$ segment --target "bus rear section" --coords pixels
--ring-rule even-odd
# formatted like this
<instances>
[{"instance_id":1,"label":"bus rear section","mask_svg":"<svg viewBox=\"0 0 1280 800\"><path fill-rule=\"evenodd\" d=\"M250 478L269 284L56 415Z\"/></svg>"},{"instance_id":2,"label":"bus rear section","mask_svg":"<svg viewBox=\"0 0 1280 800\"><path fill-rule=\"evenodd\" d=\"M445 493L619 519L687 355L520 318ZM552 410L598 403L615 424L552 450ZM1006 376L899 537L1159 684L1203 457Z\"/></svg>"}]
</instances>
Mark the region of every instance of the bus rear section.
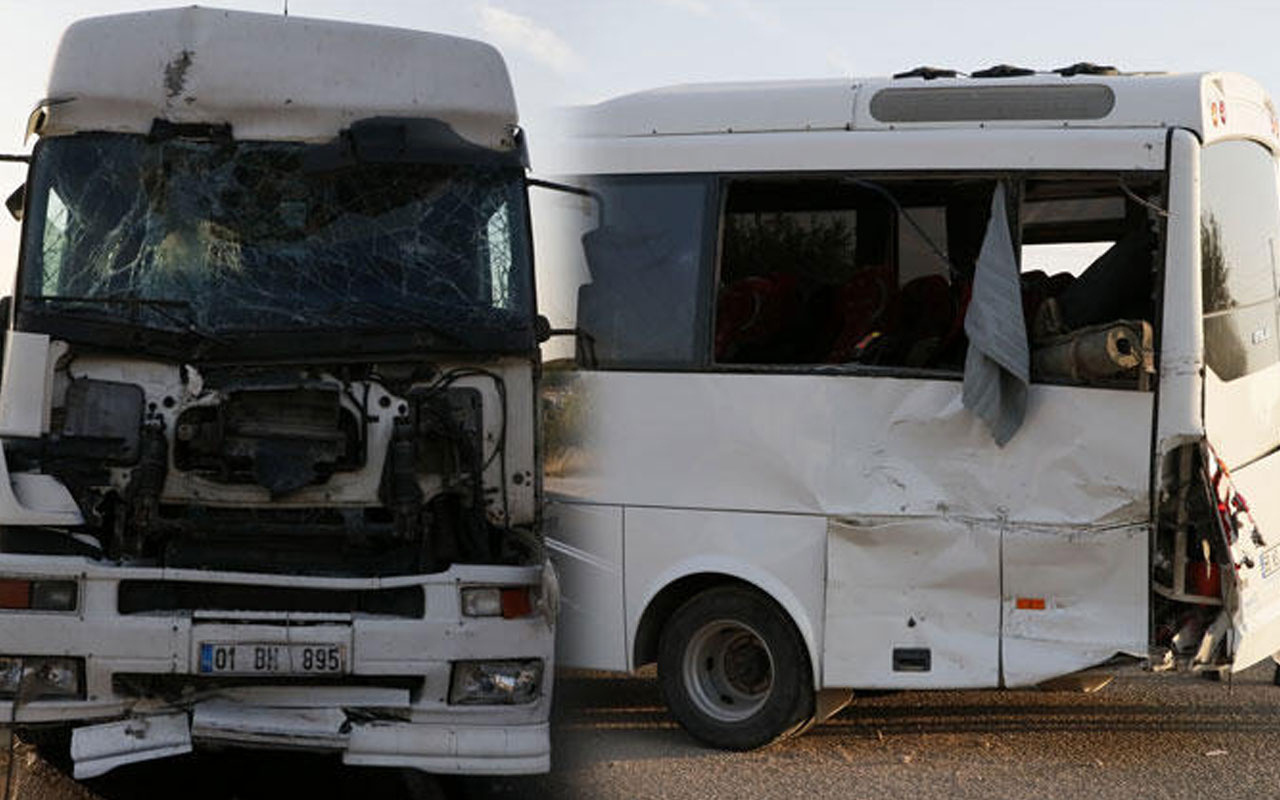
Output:
<instances>
[{"instance_id":1,"label":"bus rear section","mask_svg":"<svg viewBox=\"0 0 1280 800\"><path fill-rule=\"evenodd\" d=\"M581 223L583 262L564 282L579 335L575 355L545 379L550 539L566 590L559 651L565 663L626 671L654 661L671 711L698 738L721 747L752 748L797 731L839 708L855 689L1025 687L1125 657L1202 670L1242 669L1280 648L1264 565L1262 499L1273 414L1264 366L1237 374L1236 406L1215 405L1215 329L1228 330L1236 361L1273 364L1275 179L1273 107L1255 83L1234 75L1138 77L1075 73L1003 80L911 77L885 81L693 86L623 97L586 111L577 172L599 201L561 208ZM1258 262L1233 299L1212 299L1206 253L1217 246L1223 276L1243 275L1242 257ZM1214 183L1248 179L1251 199L1222 207ZM1227 419L1248 447L1230 445Z\"/></svg>"}]
</instances>

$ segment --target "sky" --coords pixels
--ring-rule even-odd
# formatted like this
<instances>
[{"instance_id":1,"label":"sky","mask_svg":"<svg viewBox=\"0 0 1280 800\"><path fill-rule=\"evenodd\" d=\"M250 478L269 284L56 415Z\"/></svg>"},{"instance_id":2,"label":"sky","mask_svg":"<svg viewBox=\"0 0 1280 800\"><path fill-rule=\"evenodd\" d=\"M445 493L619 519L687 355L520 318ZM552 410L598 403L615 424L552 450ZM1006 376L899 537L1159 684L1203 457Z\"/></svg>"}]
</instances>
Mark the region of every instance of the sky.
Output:
<instances>
[{"instance_id":1,"label":"sky","mask_svg":"<svg viewBox=\"0 0 1280 800\"><path fill-rule=\"evenodd\" d=\"M486 40L499 48L507 59L537 172L539 131L552 129L555 107L598 101L645 88L686 82L886 75L924 64L970 71L1002 62L1048 70L1085 60L1133 71L1225 69L1250 74L1273 93L1280 93L1280 3L1238 0L1076 0L1072 3L1037 0L529 0L221 0L216 6L282 14L287 1L289 15L359 21L441 32ZM60 33L71 21L88 16L178 5L144 0L0 0L0 12L7 23L0 32L0 153L29 152L23 140L27 115L40 98ZM7 287L17 255L18 225L0 213L0 283ZM23 181L21 167L0 167L0 197Z\"/></svg>"}]
</instances>

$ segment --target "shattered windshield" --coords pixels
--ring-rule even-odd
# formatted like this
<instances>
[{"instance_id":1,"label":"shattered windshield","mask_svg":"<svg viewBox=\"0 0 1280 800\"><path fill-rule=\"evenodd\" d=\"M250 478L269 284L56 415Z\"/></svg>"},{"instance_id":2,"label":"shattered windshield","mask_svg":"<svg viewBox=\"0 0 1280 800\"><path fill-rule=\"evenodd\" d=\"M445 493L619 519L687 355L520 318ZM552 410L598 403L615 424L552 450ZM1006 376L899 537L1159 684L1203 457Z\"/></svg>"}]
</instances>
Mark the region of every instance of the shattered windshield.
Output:
<instances>
[{"instance_id":1,"label":"shattered windshield","mask_svg":"<svg viewBox=\"0 0 1280 800\"><path fill-rule=\"evenodd\" d=\"M356 163L316 169L312 146L294 143L174 138L158 141L132 135L94 134L52 139L41 143L32 180L22 279L22 308L46 319L73 317L232 341L241 333L342 331L413 332L416 347L425 341L449 348L520 348L530 342L532 306L522 174L518 167L464 164Z\"/></svg>"}]
</instances>

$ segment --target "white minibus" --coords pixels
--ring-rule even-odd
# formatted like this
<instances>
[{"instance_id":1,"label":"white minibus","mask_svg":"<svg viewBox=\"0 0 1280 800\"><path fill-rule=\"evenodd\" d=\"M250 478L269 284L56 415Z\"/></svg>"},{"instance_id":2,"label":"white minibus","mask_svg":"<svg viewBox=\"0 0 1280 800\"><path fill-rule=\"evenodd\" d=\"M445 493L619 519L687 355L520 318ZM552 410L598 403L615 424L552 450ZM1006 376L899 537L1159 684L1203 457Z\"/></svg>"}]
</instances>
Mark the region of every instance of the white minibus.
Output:
<instances>
[{"instance_id":1,"label":"white minibus","mask_svg":"<svg viewBox=\"0 0 1280 800\"><path fill-rule=\"evenodd\" d=\"M696 738L725 748L753 748L802 729L846 703L853 690L1026 687L1125 657L1202 671L1240 670L1280 651L1280 343L1276 333L1280 279L1276 109L1259 84L1237 74L1135 75L1085 63L1047 73L1001 67L964 76L928 68L885 79L680 86L625 96L579 111L566 174L596 195L558 208L582 232L578 270L540 275L543 308L576 332L574 357L550 365L544 383L549 542L563 582L558 659L564 665L626 671L654 662L671 712Z\"/></svg>"}]
</instances>

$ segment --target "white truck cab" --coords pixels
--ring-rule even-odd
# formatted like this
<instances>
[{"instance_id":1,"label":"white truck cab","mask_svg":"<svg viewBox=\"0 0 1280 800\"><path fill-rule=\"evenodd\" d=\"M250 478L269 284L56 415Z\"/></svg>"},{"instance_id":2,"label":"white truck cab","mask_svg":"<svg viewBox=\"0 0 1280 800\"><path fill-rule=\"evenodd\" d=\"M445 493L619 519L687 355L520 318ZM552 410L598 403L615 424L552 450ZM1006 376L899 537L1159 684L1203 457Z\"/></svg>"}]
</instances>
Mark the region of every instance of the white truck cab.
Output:
<instances>
[{"instance_id":1,"label":"white truck cab","mask_svg":"<svg viewBox=\"0 0 1280 800\"><path fill-rule=\"evenodd\" d=\"M7 319L0 403L0 718L20 726L71 725L76 776L95 776L124 763L185 752L202 742L339 751L346 763L468 773L546 772L556 593L539 530L540 477L534 448L538 355L523 140L502 56L483 43L415 31L191 7L86 19L66 31L30 131L38 136L25 189L21 262Z\"/></svg>"}]
</instances>

